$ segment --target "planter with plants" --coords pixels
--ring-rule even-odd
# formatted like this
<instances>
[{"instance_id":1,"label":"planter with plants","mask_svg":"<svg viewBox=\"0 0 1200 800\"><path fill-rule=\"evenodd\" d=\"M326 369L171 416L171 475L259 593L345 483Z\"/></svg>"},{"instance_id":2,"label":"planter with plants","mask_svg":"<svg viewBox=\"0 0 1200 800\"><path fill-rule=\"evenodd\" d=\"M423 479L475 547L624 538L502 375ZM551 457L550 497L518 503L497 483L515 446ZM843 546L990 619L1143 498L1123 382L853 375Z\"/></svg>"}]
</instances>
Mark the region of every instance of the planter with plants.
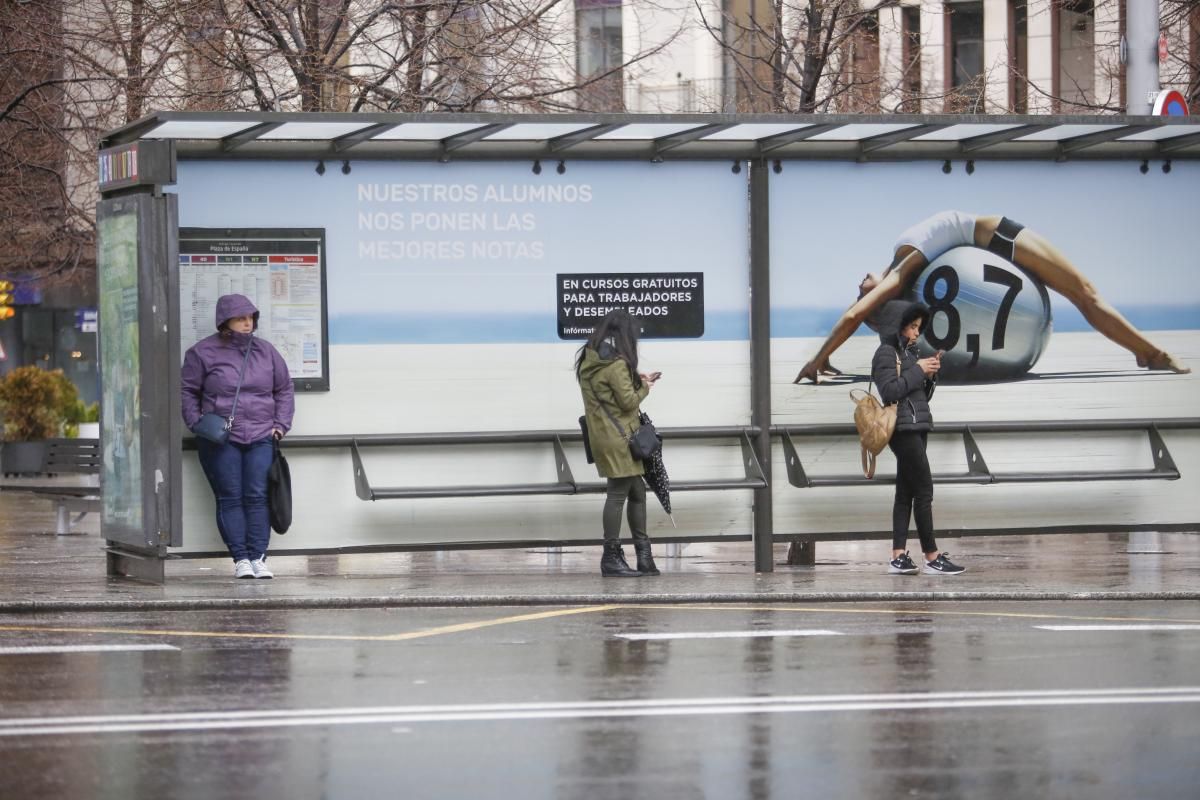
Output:
<instances>
[{"instance_id":1,"label":"planter with plants","mask_svg":"<svg viewBox=\"0 0 1200 800\"><path fill-rule=\"evenodd\" d=\"M47 371L35 366L25 366L16 368L0 378L0 418L3 422L3 444L0 448L0 472L6 475L38 473L42 471L45 457L45 440L61 435L70 409L79 403L77 391L61 370Z\"/></svg>"},{"instance_id":2,"label":"planter with plants","mask_svg":"<svg viewBox=\"0 0 1200 800\"><path fill-rule=\"evenodd\" d=\"M66 413L64 425L64 434L67 438L98 439L100 435L99 427L100 411L99 403L95 402L90 405L86 405L78 398Z\"/></svg>"}]
</instances>

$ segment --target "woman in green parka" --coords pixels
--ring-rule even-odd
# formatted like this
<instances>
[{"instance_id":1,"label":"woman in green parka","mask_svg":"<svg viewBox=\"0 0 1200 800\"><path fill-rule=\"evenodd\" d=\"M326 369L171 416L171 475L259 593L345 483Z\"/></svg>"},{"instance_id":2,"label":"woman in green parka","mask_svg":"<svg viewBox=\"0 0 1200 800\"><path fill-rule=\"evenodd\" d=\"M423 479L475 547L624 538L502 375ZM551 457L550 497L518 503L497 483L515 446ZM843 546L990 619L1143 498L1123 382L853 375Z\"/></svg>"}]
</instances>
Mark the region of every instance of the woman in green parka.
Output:
<instances>
[{"instance_id":1,"label":"woman in green parka","mask_svg":"<svg viewBox=\"0 0 1200 800\"><path fill-rule=\"evenodd\" d=\"M661 374L639 374L637 349L639 326L631 314L617 309L603 318L576 357L575 369L582 393L591 450L599 474L607 479L607 493L603 514L604 552L601 562L601 573L605 576L633 577L659 574L652 557L650 542L646 530L646 489L642 462L631 457L627 437L639 428L639 406ZM625 560L619 540L622 512L628 499L628 518L637 557L637 570L631 569Z\"/></svg>"}]
</instances>

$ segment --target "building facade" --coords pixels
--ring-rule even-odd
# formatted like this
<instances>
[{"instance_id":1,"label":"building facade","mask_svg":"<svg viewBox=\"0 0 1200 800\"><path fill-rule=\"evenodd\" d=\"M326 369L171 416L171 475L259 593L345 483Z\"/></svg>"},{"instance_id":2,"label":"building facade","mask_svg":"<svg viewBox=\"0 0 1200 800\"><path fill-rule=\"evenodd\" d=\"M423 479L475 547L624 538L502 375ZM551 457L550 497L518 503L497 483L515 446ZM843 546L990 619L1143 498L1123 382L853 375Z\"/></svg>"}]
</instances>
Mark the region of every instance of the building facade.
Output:
<instances>
[{"instance_id":1,"label":"building facade","mask_svg":"<svg viewBox=\"0 0 1200 800\"><path fill-rule=\"evenodd\" d=\"M575 0L581 75L600 70L600 65L624 63L624 110L636 112L827 111L873 113L1124 113L1129 108L1122 40L1127 29L1127 4L1154 0L902 0L890 3L867 0L788 0L778 5L755 0L706 0L678 9L685 25L650 27L639 0L618 7L618 0ZM1165 58L1157 64L1160 86L1180 90L1193 105L1200 103L1200 3L1162 0L1159 5Z\"/></svg>"}]
</instances>

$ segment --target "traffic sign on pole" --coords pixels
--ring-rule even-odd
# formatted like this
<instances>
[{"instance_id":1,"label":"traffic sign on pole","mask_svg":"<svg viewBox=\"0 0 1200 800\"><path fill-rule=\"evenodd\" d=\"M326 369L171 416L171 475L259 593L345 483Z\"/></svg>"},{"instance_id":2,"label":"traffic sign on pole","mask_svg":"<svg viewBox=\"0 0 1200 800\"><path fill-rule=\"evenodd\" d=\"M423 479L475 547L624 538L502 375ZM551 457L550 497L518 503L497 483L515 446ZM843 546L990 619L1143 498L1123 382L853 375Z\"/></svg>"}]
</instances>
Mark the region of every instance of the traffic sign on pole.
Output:
<instances>
[{"instance_id":1,"label":"traffic sign on pole","mask_svg":"<svg viewBox=\"0 0 1200 800\"><path fill-rule=\"evenodd\" d=\"M1166 116L1189 116L1189 110L1186 100L1181 92L1172 89L1161 91L1155 96L1152 107L1152 114Z\"/></svg>"}]
</instances>

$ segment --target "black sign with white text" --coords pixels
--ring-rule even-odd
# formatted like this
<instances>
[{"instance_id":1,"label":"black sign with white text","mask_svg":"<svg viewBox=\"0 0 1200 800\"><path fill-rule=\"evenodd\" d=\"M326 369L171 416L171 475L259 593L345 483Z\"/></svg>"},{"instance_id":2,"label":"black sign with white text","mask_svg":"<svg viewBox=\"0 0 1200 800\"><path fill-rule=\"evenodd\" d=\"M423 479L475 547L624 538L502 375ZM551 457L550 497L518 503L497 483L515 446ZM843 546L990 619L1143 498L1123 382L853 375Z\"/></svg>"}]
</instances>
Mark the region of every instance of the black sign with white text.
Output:
<instances>
[{"instance_id":1,"label":"black sign with white text","mask_svg":"<svg viewBox=\"0 0 1200 800\"><path fill-rule=\"evenodd\" d=\"M614 309L624 309L642 322L642 338L699 338L704 331L703 272L690 273L607 273L561 274L556 275L558 334L560 339L586 339L593 331L597 322Z\"/></svg>"}]
</instances>

